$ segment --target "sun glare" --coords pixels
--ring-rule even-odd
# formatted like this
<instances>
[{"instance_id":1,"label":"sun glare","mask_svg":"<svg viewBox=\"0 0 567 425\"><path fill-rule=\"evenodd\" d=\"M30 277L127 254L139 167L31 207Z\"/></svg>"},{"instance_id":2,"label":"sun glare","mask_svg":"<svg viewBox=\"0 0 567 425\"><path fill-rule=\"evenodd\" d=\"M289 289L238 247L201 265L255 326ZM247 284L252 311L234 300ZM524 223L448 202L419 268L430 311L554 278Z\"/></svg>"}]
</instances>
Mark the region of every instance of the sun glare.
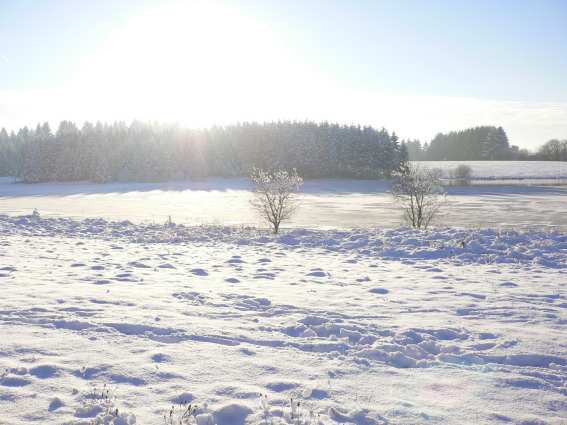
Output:
<instances>
[{"instance_id":1,"label":"sun glare","mask_svg":"<svg viewBox=\"0 0 567 425\"><path fill-rule=\"evenodd\" d=\"M282 97L305 80L305 69L297 70L291 53L279 40L271 29L235 9L206 2L176 2L150 10L134 18L125 26L110 36L107 43L85 63L85 71L78 82L81 86L91 88L90 98L98 100L108 113L108 94L113 93L112 112L124 117L124 111L139 119L176 120L192 126L205 126L239 117L262 119L269 115L275 99ZM262 110L265 116L259 116L257 110ZM299 80L300 72L304 77Z\"/></svg>"}]
</instances>

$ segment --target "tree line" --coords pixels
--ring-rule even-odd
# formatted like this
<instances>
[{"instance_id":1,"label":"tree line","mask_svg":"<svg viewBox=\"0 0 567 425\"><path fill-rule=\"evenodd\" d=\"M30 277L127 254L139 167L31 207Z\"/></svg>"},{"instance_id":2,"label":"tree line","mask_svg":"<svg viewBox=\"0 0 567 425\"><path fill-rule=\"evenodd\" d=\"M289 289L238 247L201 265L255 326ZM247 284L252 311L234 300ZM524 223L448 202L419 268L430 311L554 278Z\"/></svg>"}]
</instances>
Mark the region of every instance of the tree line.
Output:
<instances>
[{"instance_id":1,"label":"tree line","mask_svg":"<svg viewBox=\"0 0 567 425\"><path fill-rule=\"evenodd\" d=\"M455 131L445 134L439 133L428 143L422 143L418 140L402 140L406 146L410 160L417 160L426 161L431 160L440 161L444 160L459 161L500 160L544 160L567 161L567 140L552 140L546 143L536 152L532 153L525 149L521 149L517 146L510 144L506 133L502 127L488 126L480 126L459 131Z\"/></svg>"},{"instance_id":2,"label":"tree line","mask_svg":"<svg viewBox=\"0 0 567 425\"><path fill-rule=\"evenodd\" d=\"M539 149L538 154L539 159L543 160L562 161L567 161L567 139L561 140L556 139L552 139L546 143Z\"/></svg>"},{"instance_id":3,"label":"tree line","mask_svg":"<svg viewBox=\"0 0 567 425\"><path fill-rule=\"evenodd\" d=\"M349 126L330 123L296 122L247 123L206 129L189 129L171 125L145 123L136 121L129 125L122 122L94 124L87 122L80 129L74 122L62 121L54 133L48 123L38 124L35 129L23 128L10 134L4 129L0 130L0 176L14 176L21 182L70 181L88 180L98 182L123 181L158 181L215 176L224 177L245 177L254 168L267 169L294 169L306 178L341 177L348 178L389 178L407 159L407 150L394 133L371 127Z\"/></svg>"},{"instance_id":4,"label":"tree line","mask_svg":"<svg viewBox=\"0 0 567 425\"><path fill-rule=\"evenodd\" d=\"M502 127L487 126L480 126L459 131L455 131L445 134L439 133L428 143L421 144L420 140L410 140L405 142L406 144L410 159L417 160L450 160L454 161L483 160L505 160L520 159L524 153L516 146L510 146L508 138Z\"/></svg>"}]
</instances>

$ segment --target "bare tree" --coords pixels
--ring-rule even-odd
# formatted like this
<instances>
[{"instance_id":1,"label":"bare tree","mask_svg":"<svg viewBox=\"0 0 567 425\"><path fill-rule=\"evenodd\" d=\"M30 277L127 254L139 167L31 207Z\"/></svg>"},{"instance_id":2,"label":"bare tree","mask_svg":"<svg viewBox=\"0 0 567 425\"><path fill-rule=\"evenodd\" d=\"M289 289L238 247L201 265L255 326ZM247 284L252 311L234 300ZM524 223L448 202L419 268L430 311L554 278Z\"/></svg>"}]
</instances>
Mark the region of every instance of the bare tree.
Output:
<instances>
[{"instance_id":1,"label":"bare tree","mask_svg":"<svg viewBox=\"0 0 567 425\"><path fill-rule=\"evenodd\" d=\"M394 198L404 211L404 216L407 221L412 227L420 229L427 229L432 220L445 202L446 196L441 184L441 178L440 173L433 169L430 169L409 163L399 172L395 175L392 187L392 194Z\"/></svg>"},{"instance_id":2,"label":"bare tree","mask_svg":"<svg viewBox=\"0 0 567 425\"><path fill-rule=\"evenodd\" d=\"M296 195L304 180L300 177L295 169L290 172L283 170L270 171L254 168L250 176L251 181L255 184L254 198L251 201L252 207L258 212L260 216L270 224L275 234L279 232L281 222L290 218L295 211L298 205Z\"/></svg>"}]
</instances>

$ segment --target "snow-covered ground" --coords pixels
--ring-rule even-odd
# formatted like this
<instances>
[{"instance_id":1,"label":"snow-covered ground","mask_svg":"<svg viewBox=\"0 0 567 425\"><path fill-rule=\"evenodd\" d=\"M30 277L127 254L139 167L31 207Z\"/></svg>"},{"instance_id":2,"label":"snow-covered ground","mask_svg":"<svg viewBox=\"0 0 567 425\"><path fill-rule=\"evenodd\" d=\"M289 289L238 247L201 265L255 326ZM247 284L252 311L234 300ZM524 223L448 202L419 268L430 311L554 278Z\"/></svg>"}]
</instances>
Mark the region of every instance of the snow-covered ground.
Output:
<instances>
[{"instance_id":1,"label":"snow-covered ground","mask_svg":"<svg viewBox=\"0 0 567 425\"><path fill-rule=\"evenodd\" d=\"M159 424L172 403L189 401L199 405L199 425L306 423L345 424L564 424L567 420L567 233L442 229L424 233L406 229L378 230L290 230L277 237L252 228L139 225L121 222L0 216L0 368L0 424L87 424L116 408L120 417L116 423ZM291 418L290 398L300 402L300 419Z\"/></svg>"},{"instance_id":2,"label":"snow-covered ground","mask_svg":"<svg viewBox=\"0 0 567 425\"><path fill-rule=\"evenodd\" d=\"M469 166L472 170L472 176L476 179L496 179L513 180L528 179L532 180L547 179L551 180L556 179L567 180L567 163L558 161L417 161L415 162L430 168L438 168L447 172L453 170L459 165L464 164Z\"/></svg>"},{"instance_id":3,"label":"snow-covered ground","mask_svg":"<svg viewBox=\"0 0 567 425\"><path fill-rule=\"evenodd\" d=\"M89 217L101 217L112 220L130 220L134 222L149 222L164 223L170 215L175 222L188 224L261 225L249 207L251 185L244 179L210 179L203 181L187 181L160 183L124 183L98 184L85 183L33 184L14 184L8 179L0 179L0 214L27 215L36 207L43 216L84 218ZM509 185L493 186L448 187L448 206L442 212L437 222L448 226L525 228L530 227L557 227L567 231L567 186L530 186ZM401 222L401 213L392 200L387 182L362 180L337 180L307 180L302 188L301 205L293 220L285 225L289 227L324 228L340 228L378 226L398 226Z\"/></svg>"}]
</instances>

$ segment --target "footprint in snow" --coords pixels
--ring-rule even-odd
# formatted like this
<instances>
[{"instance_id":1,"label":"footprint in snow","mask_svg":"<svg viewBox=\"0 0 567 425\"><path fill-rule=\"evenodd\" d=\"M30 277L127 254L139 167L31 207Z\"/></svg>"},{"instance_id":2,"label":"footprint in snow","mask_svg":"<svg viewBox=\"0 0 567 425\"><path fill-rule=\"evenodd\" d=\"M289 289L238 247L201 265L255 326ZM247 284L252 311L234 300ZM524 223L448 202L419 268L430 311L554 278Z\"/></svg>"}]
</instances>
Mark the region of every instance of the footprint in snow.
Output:
<instances>
[{"instance_id":1,"label":"footprint in snow","mask_svg":"<svg viewBox=\"0 0 567 425\"><path fill-rule=\"evenodd\" d=\"M231 278L233 277L229 278L226 278L225 281L229 283L238 283L240 282L239 279L235 278Z\"/></svg>"},{"instance_id":2,"label":"footprint in snow","mask_svg":"<svg viewBox=\"0 0 567 425\"><path fill-rule=\"evenodd\" d=\"M245 261L239 258L237 258L233 257L227 261L227 263L232 264L240 264L245 263Z\"/></svg>"},{"instance_id":3,"label":"footprint in snow","mask_svg":"<svg viewBox=\"0 0 567 425\"><path fill-rule=\"evenodd\" d=\"M153 355L152 354L151 359L152 361L158 363L170 362L171 361L171 357L166 354L161 353L157 353Z\"/></svg>"},{"instance_id":4,"label":"footprint in snow","mask_svg":"<svg viewBox=\"0 0 567 425\"><path fill-rule=\"evenodd\" d=\"M377 294L388 294L389 292L389 290L385 288L381 288L377 287L379 288L373 288L369 290L369 292Z\"/></svg>"},{"instance_id":5,"label":"footprint in snow","mask_svg":"<svg viewBox=\"0 0 567 425\"><path fill-rule=\"evenodd\" d=\"M208 274L208 272L201 268L193 268L195 269L191 269L190 272L195 275L202 276L207 276Z\"/></svg>"},{"instance_id":6,"label":"footprint in snow","mask_svg":"<svg viewBox=\"0 0 567 425\"><path fill-rule=\"evenodd\" d=\"M40 379L47 379L58 375L59 373L59 369L53 366L49 365L41 365L43 366L38 366L30 370L30 374Z\"/></svg>"},{"instance_id":7,"label":"footprint in snow","mask_svg":"<svg viewBox=\"0 0 567 425\"><path fill-rule=\"evenodd\" d=\"M128 265L137 268L150 268L150 266L149 266L144 263L137 261L132 261L134 262L129 262Z\"/></svg>"},{"instance_id":8,"label":"footprint in snow","mask_svg":"<svg viewBox=\"0 0 567 425\"><path fill-rule=\"evenodd\" d=\"M486 295L473 293L465 292L461 292L463 293L458 293L455 295L460 296L467 296L471 297L475 299L484 300L486 299Z\"/></svg>"},{"instance_id":9,"label":"footprint in snow","mask_svg":"<svg viewBox=\"0 0 567 425\"><path fill-rule=\"evenodd\" d=\"M0 379L0 385L8 387L22 387L30 384L32 383L28 379L22 378L18 376L4 376L4 377Z\"/></svg>"},{"instance_id":10,"label":"footprint in snow","mask_svg":"<svg viewBox=\"0 0 567 425\"><path fill-rule=\"evenodd\" d=\"M51 412L52 412L58 409L63 406L64 406L64 404L59 398L55 397L56 398L52 399L48 407L48 411Z\"/></svg>"},{"instance_id":11,"label":"footprint in snow","mask_svg":"<svg viewBox=\"0 0 567 425\"><path fill-rule=\"evenodd\" d=\"M303 392L303 398L322 399L327 398L329 397L329 393L325 390L317 388L306 388Z\"/></svg>"},{"instance_id":12,"label":"footprint in snow","mask_svg":"<svg viewBox=\"0 0 567 425\"><path fill-rule=\"evenodd\" d=\"M298 384L293 382L281 381L275 381L277 382L273 382L266 384L266 388L274 392L282 392L292 390L298 387Z\"/></svg>"},{"instance_id":13,"label":"footprint in snow","mask_svg":"<svg viewBox=\"0 0 567 425\"><path fill-rule=\"evenodd\" d=\"M307 276L316 277L326 277L327 275L328 274L321 269L317 268L318 269L312 269L310 273L307 274Z\"/></svg>"},{"instance_id":14,"label":"footprint in snow","mask_svg":"<svg viewBox=\"0 0 567 425\"><path fill-rule=\"evenodd\" d=\"M118 281L124 281L135 282L136 280L136 279L131 273L125 272L127 273L120 273L116 275L114 279Z\"/></svg>"},{"instance_id":15,"label":"footprint in snow","mask_svg":"<svg viewBox=\"0 0 567 425\"><path fill-rule=\"evenodd\" d=\"M4 266L6 267L2 267L1 266L0 271L10 272L13 272L17 270L15 267L9 266Z\"/></svg>"}]
</instances>

